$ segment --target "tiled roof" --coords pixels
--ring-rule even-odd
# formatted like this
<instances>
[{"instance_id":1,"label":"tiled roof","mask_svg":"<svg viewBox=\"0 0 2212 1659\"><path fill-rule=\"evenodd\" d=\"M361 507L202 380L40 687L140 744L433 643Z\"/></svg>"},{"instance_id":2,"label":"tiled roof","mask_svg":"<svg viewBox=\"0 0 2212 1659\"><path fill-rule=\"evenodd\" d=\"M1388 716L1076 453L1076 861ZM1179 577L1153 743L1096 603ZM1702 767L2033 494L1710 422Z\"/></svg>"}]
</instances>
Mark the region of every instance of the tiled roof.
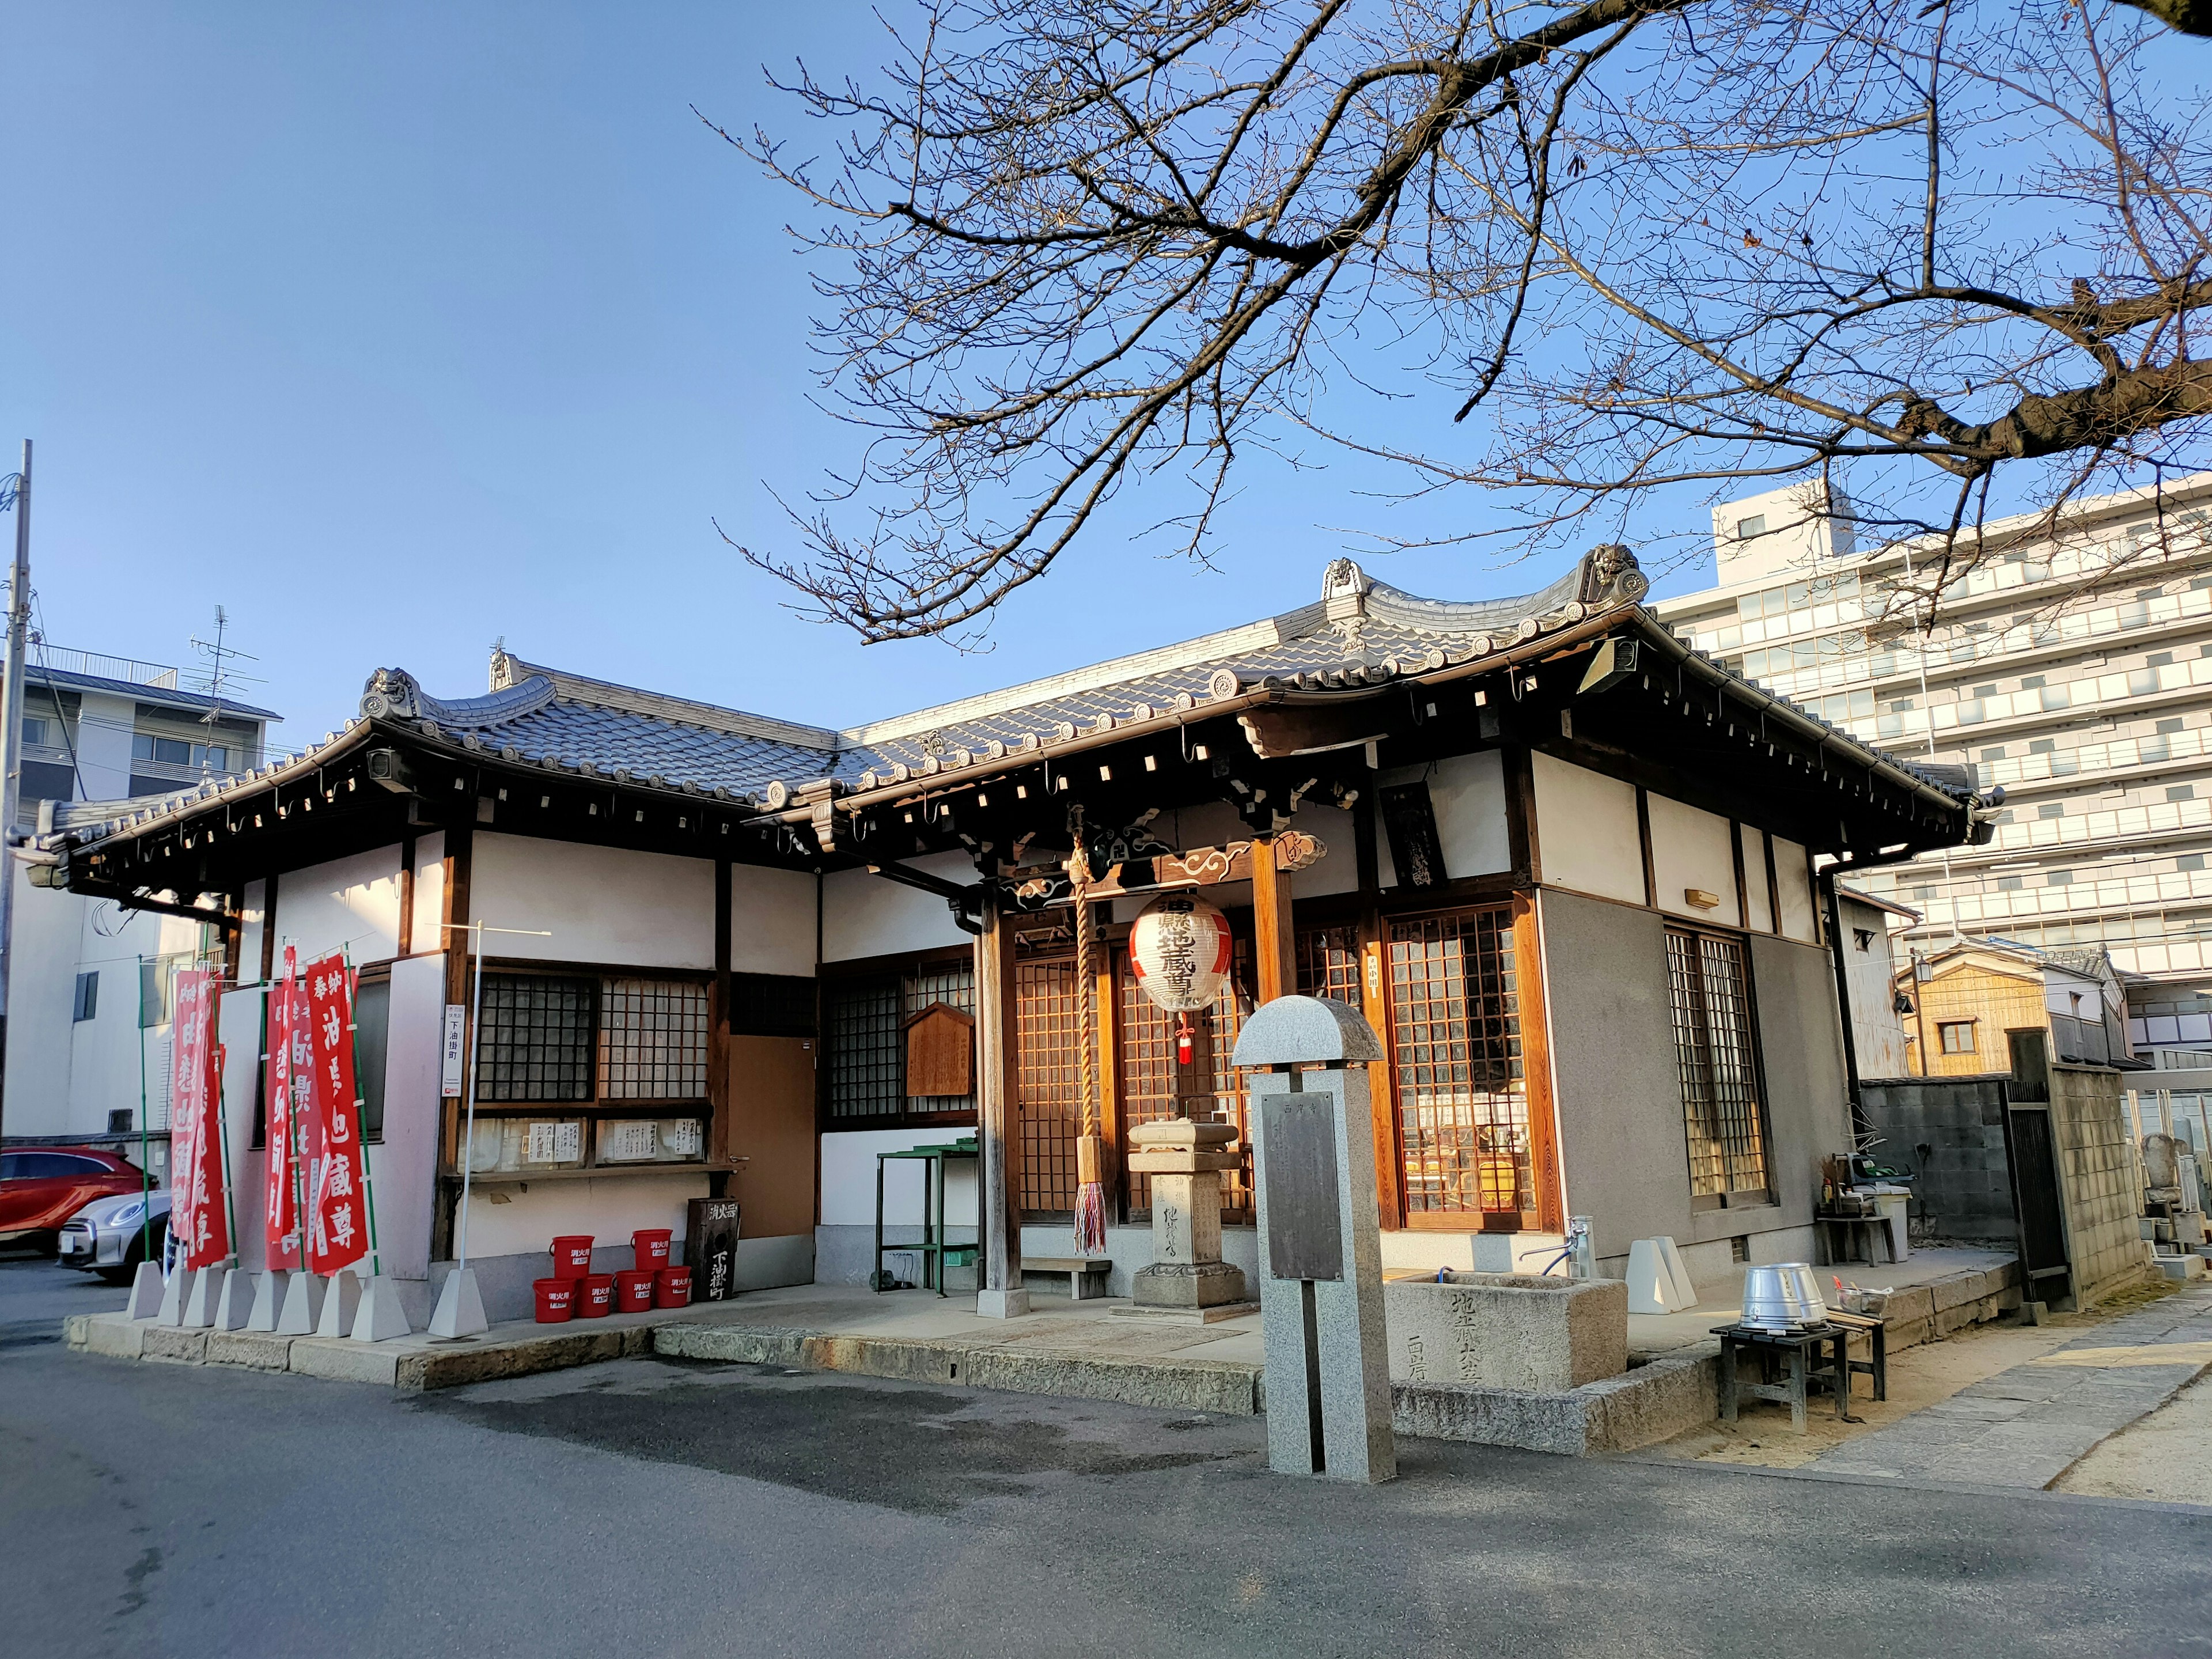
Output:
<instances>
[{"instance_id":1,"label":"tiled roof","mask_svg":"<svg viewBox=\"0 0 2212 1659\"><path fill-rule=\"evenodd\" d=\"M1670 651L1698 658L1711 678L1745 684L1723 666L1679 643L1639 606L1649 584L1626 549L1598 548L1550 586L1525 597L1468 604L1429 600L1370 580L1348 558L1326 568L1320 601L1247 626L842 732L627 688L496 653L489 695L464 700L432 697L404 670L378 670L360 703L363 719L415 726L426 736L517 763L781 807L793 796L827 780L846 792L890 786L1195 710L1259 690L1363 691L1401 678L1433 673L1528 645L1576 624L1633 614ZM1960 800L1972 787L1958 769L1917 766L1881 753L1780 698L1768 699L1823 741ZM139 811L113 827L146 821Z\"/></svg>"}]
</instances>

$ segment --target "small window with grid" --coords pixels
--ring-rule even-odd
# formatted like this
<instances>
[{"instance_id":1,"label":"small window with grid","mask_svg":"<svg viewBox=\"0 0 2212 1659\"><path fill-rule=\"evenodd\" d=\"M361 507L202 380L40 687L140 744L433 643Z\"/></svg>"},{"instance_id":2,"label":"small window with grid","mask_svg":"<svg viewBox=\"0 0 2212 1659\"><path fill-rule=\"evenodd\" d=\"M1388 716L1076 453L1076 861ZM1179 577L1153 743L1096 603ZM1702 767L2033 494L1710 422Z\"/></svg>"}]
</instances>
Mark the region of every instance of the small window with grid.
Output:
<instances>
[{"instance_id":1,"label":"small window with grid","mask_svg":"<svg viewBox=\"0 0 2212 1659\"><path fill-rule=\"evenodd\" d=\"M492 1103L589 1101L593 1094L598 981L589 978L487 972L483 978L477 1077L477 1099Z\"/></svg>"},{"instance_id":2,"label":"small window with grid","mask_svg":"<svg viewBox=\"0 0 2212 1659\"><path fill-rule=\"evenodd\" d=\"M1736 939L1671 928L1667 933L1672 1013L1685 1115L1693 1207L1721 1207L1736 1201L1765 1202L1768 1193L1764 1116L1747 963L1744 945Z\"/></svg>"},{"instance_id":3,"label":"small window with grid","mask_svg":"<svg viewBox=\"0 0 2212 1659\"><path fill-rule=\"evenodd\" d=\"M829 1061L828 1115L835 1120L897 1116L904 1108L901 1042L902 983L896 975L832 981L825 994L826 1044Z\"/></svg>"},{"instance_id":4,"label":"small window with grid","mask_svg":"<svg viewBox=\"0 0 2212 1659\"><path fill-rule=\"evenodd\" d=\"M708 1030L708 988L696 982L647 978L613 977L605 981L599 1025L600 1098L608 1101L701 1100L706 1096Z\"/></svg>"}]
</instances>

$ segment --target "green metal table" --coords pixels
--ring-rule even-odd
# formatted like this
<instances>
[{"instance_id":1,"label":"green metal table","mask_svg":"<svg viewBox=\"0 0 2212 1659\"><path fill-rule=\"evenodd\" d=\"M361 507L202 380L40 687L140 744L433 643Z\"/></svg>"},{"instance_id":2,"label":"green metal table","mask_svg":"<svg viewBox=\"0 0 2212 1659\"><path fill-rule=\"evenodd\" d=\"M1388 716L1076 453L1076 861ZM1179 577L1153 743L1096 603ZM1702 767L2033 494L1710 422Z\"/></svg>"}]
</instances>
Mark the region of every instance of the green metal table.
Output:
<instances>
[{"instance_id":1,"label":"green metal table","mask_svg":"<svg viewBox=\"0 0 2212 1659\"><path fill-rule=\"evenodd\" d=\"M956 1244L946 1242L945 1216L945 1167L952 1161L976 1162L979 1156L975 1137L971 1134L946 1144L921 1146L878 1153L876 1188L874 1267L870 1277L871 1288L879 1292L894 1286L882 1263L887 1250L918 1250L922 1262L922 1288L934 1288L941 1298L946 1295L943 1271L947 1265L970 1265L977 1259L977 1243ZM923 1241L919 1244L884 1244L884 1164L892 1160L923 1162Z\"/></svg>"}]
</instances>

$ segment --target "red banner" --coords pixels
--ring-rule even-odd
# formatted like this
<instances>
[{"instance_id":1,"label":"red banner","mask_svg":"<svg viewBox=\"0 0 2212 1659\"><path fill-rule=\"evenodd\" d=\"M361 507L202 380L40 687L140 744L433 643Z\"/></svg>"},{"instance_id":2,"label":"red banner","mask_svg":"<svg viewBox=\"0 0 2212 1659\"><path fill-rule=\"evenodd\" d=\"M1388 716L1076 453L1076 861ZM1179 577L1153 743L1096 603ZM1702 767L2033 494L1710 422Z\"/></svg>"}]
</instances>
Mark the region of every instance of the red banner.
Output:
<instances>
[{"instance_id":1,"label":"red banner","mask_svg":"<svg viewBox=\"0 0 2212 1659\"><path fill-rule=\"evenodd\" d=\"M307 1161L303 1146L308 1115L306 1105L313 1066L305 991L298 978L295 950L286 947L283 978L269 989L267 1006L270 1063L266 1141L268 1155L264 1206L266 1258L269 1267L289 1269L302 1266L300 1210Z\"/></svg>"},{"instance_id":2,"label":"red banner","mask_svg":"<svg viewBox=\"0 0 2212 1659\"><path fill-rule=\"evenodd\" d=\"M223 1190L223 1150L221 1140L219 1062L216 1042L217 979L210 970L194 969L179 973L172 1021L171 1141L173 1194L170 1230L179 1246L180 1266L195 1269L216 1266L230 1254Z\"/></svg>"},{"instance_id":3,"label":"red banner","mask_svg":"<svg viewBox=\"0 0 2212 1659\"><path fill-rule=\"evenodd\" d=\"M306 971L312 1054L314 1179L309 1219L308 1270L320 1275L334 1273L367 1255L368 1224L365 1200L365 1169L360 1143L353 1042L353 981L343 957L334 954L311 964Z\"/></svg>"}]
</instances>

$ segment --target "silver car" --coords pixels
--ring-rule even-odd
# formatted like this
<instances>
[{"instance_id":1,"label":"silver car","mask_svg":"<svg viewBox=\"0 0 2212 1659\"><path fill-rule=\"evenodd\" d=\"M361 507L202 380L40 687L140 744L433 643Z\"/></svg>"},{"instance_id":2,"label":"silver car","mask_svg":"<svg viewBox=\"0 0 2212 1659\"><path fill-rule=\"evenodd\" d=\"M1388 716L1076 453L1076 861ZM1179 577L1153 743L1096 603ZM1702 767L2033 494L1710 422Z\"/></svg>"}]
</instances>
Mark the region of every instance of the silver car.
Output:
<instances>
[{"instance_id":1,"label":"silver car","mask_svg":"<svg viewBox=\"0 0 2212 1659\"><path fill-rule=\"evenodd\" d=\"M111 1282L127 1282L145 1255L146 1240L150 1231L154 1260L166 1261L171 1194L164 1188L144 1194L128 1194L99 1199L83 1207L59 1230L58 1253L61 1264L97 1272Z\"/></svg>"}]
</instances>

